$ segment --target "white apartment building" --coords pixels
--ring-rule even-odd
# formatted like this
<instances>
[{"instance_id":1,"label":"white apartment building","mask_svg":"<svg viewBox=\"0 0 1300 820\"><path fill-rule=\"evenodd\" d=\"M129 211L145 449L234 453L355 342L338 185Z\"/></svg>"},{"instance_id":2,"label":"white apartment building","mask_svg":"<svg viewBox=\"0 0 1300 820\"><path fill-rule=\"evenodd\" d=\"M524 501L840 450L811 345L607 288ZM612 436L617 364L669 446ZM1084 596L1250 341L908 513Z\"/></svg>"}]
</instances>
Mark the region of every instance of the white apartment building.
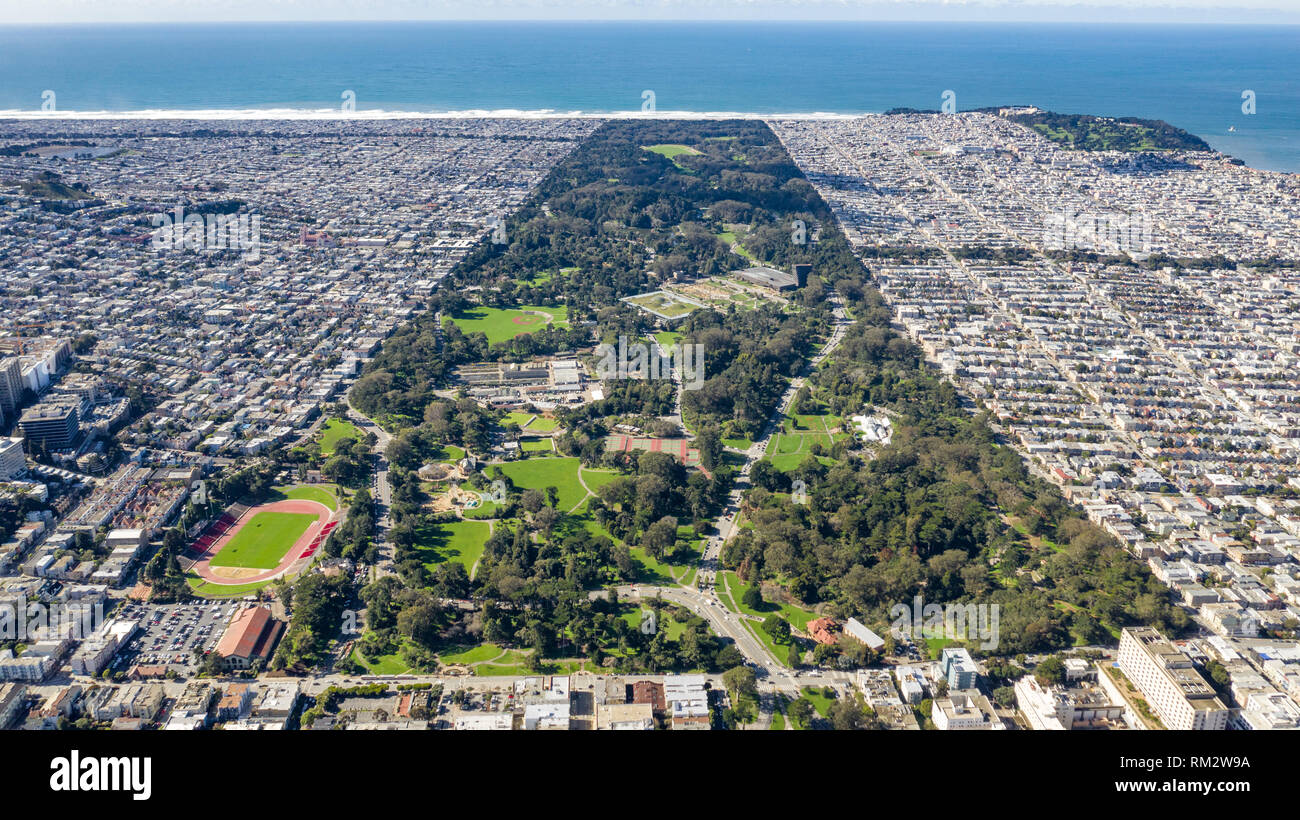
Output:
<instances>
[{"instance_id":1,"label":"white apartment building","mask_svg":"<svg viewBox=\"0 0 1300 820\"><path fill-rule=\"evenodd\" d=\"M0 438L0 481L6 481L20 477L26 473L26 460L23 445L23 440L19 438Z\"/></svg>"},{"instance_id":2,"label":"white apartment building","mask_svg":"<svg viewBox=\"0 0 1300 820\"><path fill-rule=\"evenodd\" d=\"M453 723L454 730L463 731L510 731L513 726L513 718L511 713L486 713L482 714L462 714L457 716Z\"/></svg>"},{"instance_id":3,"label":"white apartment building","mask_svg":"<svg viewBox=\"0 0 1300 820\"><path fill-rule=\"evenodd\" d=\"M1233 723L1233 728L1249 730L1293 730L1300 729L1300 707L1288 696L1279 692L1256 692L1248 696L1243 707Z\"/></svg>"},{"instance_id":4,"label":"white apartment building","mask_svg":"<svg viewBox=\"0 0 1300 820\"><path fill-rule=\"evenodd\" d=\"M1014 684L1017 706L1033 731L1082 729L1118 726L1124 717L1125 705L1114 703L1105 691L1090 683L1082 682L1070 687L1042 686L1033 675L1026 675ZM1067 664L1072 660L1079 662L1072 665L1075 681L1082 681L1087 675L1087 664L1077 659L1068 659ZM1071 673L1067 667L1067 680Z\"/></svg>"},{"instance_id":5,"label":"white apartment building","mask_svg":"<svg viewBox=\"0 0 1300 820\"><path fill-rule=\"evenodd\" d=\"M603 730L628 730L639 731L654 730L653 706L647 702L637 704L606 704L598 707L597 720L597 728Z\"/></svg>"},{"instance_id":6,"label":"white apartment building","mask_svg":"<svg viewBox=\"0 0 1300 820\"><path fill-rule=\"evenodd\" d=\"M990 716L981 709L976 701L966 694L955 693L948 697L934 700L931 718L937 730L988 730L996 728L1002 728L1000 724L995 725Z\"/></svg>"},{"instance_id":7,"label":"white apartment building","mask_svg":"<svg viewBox=\"0 0 1300 820\"><path fill-rule=\"evenodd\" d=\"M1014 684L1017 707L1034 731L1055 731L1068 730L1072 721L1073 706L1064 694L1049 688L1042 687L1032 675L1026 675Z\"/></svg>"},{"instance_id":8,"label":"white apartment building","mask_svg":"<svg viewBox=\"0 0 1300 820\"><path fill-rule=\"evenodd\" d=\"M706 677L702 675L667 675L664 680L664 696L668 712L675 722L685 719L703 720L708 718L709 712L707 692L705 688Z\"/></svg>"},{"instance_id":9,"label":"white apartment building","mask_svg":"<svg viewBox=\"0 0 1300 820\"><path fill-rule=\"evenodd\" d=\"M1194 667L1190 659L1156 630L1148 627L1124 628L1121 637L1118 656L1119 668L1138 688L1167 728L1175 730L1224 730L1231 712L1216 696L1215 691Z\"/></svg>"},{"instance_id":10,"label":"white apartment building","mask_svg":"<svg viewBox=\"0 0 1300 820\"><path fill-rule=\"evenodd\" d=\"M546 730L557 729L566 730L570 728L570 704L566 701L562 702L529 704L525 707L524 720L524 729L529 730Z\"/></svg>"},{"instance_id":11,"label":"white apartment building","mask_svg":"<svg viewBox=\"0 0 1300 820\"><path fill-rule=\"evenodd\" d=\"M0 650L0 681L18 681L32 683L39 683L55 669L55 658L48 656L30 656L15 657L10 649Z\"/></svg>"}]
</instances>

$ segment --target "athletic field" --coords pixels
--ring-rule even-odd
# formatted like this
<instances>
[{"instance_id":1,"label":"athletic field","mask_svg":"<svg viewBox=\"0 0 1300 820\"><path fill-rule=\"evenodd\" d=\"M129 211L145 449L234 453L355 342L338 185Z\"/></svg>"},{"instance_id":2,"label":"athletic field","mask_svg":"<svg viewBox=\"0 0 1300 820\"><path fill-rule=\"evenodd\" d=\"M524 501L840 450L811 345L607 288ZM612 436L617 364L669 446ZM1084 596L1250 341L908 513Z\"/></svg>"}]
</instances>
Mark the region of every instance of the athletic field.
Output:
<instances>
[{"instance_id":1,"label":"athletic field","mask_svg":"<svg viewBox=\"0 0 1300 820\"><path fill-rule=\"evenodd\" d=\"M264 511L255 514L208 563L217 568L223 566L262 569L271 569L278 566L286 553L319 517L313 514Z\"/></svg>"},{"instance_id":2,"label":"athletic field","mask_svg":"<svg viewBox=\"0 0 1300 820\"><path fill-rule=\"evenodd\" d=\"M522 306L517 309L504 309L476 306L454 315L449 319L465 333L483 332L486 336L489 344L494 344L536 331L548 325L560 328L568 328L567 307L562 306Z\"/></svg>"}]
</instances>

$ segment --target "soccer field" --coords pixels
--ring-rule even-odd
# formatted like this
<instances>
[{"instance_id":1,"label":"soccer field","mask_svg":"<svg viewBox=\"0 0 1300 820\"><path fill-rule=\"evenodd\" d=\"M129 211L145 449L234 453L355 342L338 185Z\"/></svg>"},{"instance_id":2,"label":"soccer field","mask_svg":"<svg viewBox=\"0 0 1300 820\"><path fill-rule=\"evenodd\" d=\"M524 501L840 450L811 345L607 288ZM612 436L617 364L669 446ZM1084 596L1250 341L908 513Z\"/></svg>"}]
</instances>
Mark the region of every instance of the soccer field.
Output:
<instances>
[{"instance_id":1,"label":"soccer field","mask_svg":"<svg viewBox=\"0 0 1300 820\"><path fill-rule=\"evenodd\" d=\"M254 515L208 563L214 567L240 567L262 569L272 569L278 566L286 553L317 518L316 514L269 512L263 511Z\"/></svg>"}]
</instances>

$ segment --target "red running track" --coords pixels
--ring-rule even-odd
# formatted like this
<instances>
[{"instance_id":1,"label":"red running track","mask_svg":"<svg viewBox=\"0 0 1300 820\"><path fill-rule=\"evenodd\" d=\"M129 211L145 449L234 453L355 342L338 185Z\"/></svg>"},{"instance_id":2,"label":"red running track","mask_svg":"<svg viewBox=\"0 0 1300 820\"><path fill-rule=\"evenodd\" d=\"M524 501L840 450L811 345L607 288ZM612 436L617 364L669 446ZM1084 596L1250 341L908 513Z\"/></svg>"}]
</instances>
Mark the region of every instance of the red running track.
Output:
<instances>
[{"instance_id":1,"label":"red running track","mask_svg":"<svg viewBox=\"0 0 1300 820\"><path fill-rule=\"evenodd\" d=\"M336 514L320 502L297 499L290 499L251 508L207 547L190 569L203 580L216 585L239 585L255 583L273 579L287 572L298 562L309 563L316 549L310 549L318 535L326 535L326 526L337 522L333 521ZM317 516L317 520L311 524L287 551L277 567L239 578L220 576L215 571L237 568L212 568L209 561L259 512L274 512L312 514Z\"/></svg>"}]
</instances>

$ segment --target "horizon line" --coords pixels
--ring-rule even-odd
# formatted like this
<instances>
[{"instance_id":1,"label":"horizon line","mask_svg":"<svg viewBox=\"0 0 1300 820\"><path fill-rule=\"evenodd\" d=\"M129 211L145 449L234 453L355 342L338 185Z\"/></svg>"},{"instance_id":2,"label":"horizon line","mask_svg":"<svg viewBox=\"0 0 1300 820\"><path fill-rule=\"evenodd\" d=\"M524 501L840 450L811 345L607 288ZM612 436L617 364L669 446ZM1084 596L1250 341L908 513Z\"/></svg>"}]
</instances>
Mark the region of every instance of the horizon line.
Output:
<instances>
[{"instance_id":1,"label":"horizon line","mask_svg":"<svg viewBox=\"0 0 1300 820\"><path fill-rule=\"evenodd\" d=\"M974 19L920 17L910 18L821 17L813 19L797 19L777 17L735 18L628 17L616 18L580 18L528 17L489 19L462 17L371 18L255 19L220 20L95 20L77 21L55 20L0 22L0 29L41 26L61 27L84 26L157 26L277 25L284 24L317 25L386 23L445 23L487 25L517 23L565 25L590 24L671 23L675 24L712 23L740 24L773 23L797 26L852 23L868 24L985 25L1022 24L1026 25L1161 26L1195 27L1222 26L1278 28L1300 28L1300 10L1292 12L1266 8L1241 9L1247 13L1281 13L1289 16L1281 22L1264 22L1257 20L1118 19L1090 20L1073 18L1049 19L1036 18ZM1131 6L1091 6L1096 8L1134 10ZM1173 11L1172 7L1150 7L1154 9Z\"/></svg>"}]
</instances>

